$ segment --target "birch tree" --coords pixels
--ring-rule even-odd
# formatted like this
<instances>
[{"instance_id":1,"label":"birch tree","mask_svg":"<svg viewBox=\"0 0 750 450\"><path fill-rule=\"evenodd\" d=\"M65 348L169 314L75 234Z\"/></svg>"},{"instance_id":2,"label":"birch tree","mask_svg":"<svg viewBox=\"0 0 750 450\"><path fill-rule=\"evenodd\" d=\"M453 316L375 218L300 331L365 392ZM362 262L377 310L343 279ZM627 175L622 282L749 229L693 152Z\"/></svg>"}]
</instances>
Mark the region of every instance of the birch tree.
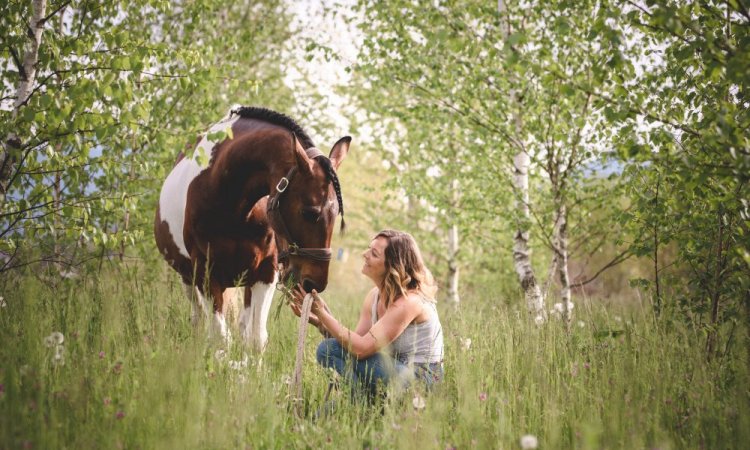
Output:
<instances>
[{"instance_id":1,"label":"birch tree","mask_svg":"<svg viewBox=\"0 0 750 450\"><path fill-rule=\"evenodd\" d=\"M403 120L407 115L447 137L442 116L449 115L459 119L466 140L461 143L471 148L473 164L467 167L472 177L460 177L462 192L484 191L484 202L467 203L476 210L469 217L476 221L481 211L488 213L510 239L494 238L496 251L512 245L513 265L531 316L544 320L545 311L542 291L530 257L532 232L549 249L558 262L553 273L568 285L567 267L569 234L573 231L579 254L595 247L598 240L587 234L597 227L585 227L585 221L576 222L571 228L570 215L597 206L584 193L585 166L598 158L596 148L608 135L596 131L602 122L600 110L592 106L588 98L574 88L578 79L601 85L592 74L613 56L609 47L593 50L591 31L598 19L596 5L587 1L580 5L566 2L511 4L500 3L491 8L487 4L442 2L432 9L419 9L406 2L387 5L362 3L366 23L365 58L359 67L365 74L381 111ZM431 159L433 147L406 149L415 158ZM540 184L542 173L548 178L535 189L542 197L532 198L529 189L529 178ZM568 81L560 81L548 73L553 70L563 70ZM395 25L385 19L395 14L403 18L403 25ZM565 307L570 308L569 288L563 288ZM509 215L508 194L517 202ZM599 190L598 195L603 197L607 191Z\"/></svg>"}]
</instances>

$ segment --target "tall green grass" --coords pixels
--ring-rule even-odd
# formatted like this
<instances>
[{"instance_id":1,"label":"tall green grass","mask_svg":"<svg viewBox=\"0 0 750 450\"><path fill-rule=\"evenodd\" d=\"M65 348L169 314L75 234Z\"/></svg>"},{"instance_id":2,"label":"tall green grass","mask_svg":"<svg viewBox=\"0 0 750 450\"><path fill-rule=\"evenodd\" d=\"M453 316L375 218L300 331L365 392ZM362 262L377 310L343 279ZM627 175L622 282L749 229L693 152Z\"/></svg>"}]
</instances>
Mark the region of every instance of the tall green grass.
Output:
<instances>
[{"instance_id":1,"label":"tall green grass","mask_svg":"<svg viewBox=\"0 0 750 450\"><path fill-rule=\"evenodd\" d=\"M740 339L728 357L707 362L703 352L703 338L676 323L656 325L648 309L636 303L615 313L595 301L577 303L572 330L568 333L556 322L537 327L521 310L522 301L489 291L467 297L458 311L440 304L446 344L445 382L426 398L426 408L418 410L412 406L412 393L385 403L383 410L350 403L343 389L332 394L338 405L335 415L323 420L298 419L290 412L288 380L293 371L297 321L287 309L269 323L270 343L263 357L244 351L233 326L235 341L222 361L216 354L221 345L211 341L203 328L194 329L190 323L190 309L175 275L159 267L117 267L77 280L61 280L37 275L5 280L0 293L8 306L0 308L0 448L437 448L520 448L519 437L530 433L539 439L539 448L662 448L743 448L750 440L750 402L746 342ZM303 379L306 409L313 412L324 399L329 373L316 366L314 352L319 336L313 328L309 330ZM341 321L354 327L365 287L334 285L325 297ZM45 337L57 330L64 335L63 364L55 364L55 348L45 346ZM244 353L248 354L247 365L240 368Z\"/></svg>"}]
</instances>

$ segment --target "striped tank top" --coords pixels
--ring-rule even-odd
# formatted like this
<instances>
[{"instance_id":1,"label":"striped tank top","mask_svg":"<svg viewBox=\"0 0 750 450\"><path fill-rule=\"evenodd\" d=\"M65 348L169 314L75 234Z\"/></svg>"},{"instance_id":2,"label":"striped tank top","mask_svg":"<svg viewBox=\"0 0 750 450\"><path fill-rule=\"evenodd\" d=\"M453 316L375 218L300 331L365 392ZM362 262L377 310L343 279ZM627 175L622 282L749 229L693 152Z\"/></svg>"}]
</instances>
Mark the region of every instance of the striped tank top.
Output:
<instances>
[{"instance_id":1,"label":"striped tank top","mask_svg":"<svg viewBox=\"0 0 750 450\"><path fill-rule=\"evenodd\" d=\"M396 359L405 364L422 364L439 363L443 361L443 333L435 302L422 299L423 304L430 312L430 318L422 323L410 323L398 337L387 347L386 351L393 355ZM380 294L376 288L371 317L373 326L377 321L377 308Z\"/></svg>"}]
</instances>

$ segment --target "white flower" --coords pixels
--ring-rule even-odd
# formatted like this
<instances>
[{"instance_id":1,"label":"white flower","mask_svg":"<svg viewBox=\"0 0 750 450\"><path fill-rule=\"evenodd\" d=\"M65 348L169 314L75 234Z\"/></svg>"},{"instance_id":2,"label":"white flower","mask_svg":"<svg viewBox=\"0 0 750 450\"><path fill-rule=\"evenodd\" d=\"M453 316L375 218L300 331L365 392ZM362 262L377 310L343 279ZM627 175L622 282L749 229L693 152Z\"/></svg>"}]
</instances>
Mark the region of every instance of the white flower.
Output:
<instances>
[{"instance_id":1,"label":"white flower","mask_svg":"<svg viewBox=\"0 0 750 450\"><path fill-rule=\"evenodd\" d=\"M0 308L3 308L7 307L7 304L3 296L0 296Z\"/></svg>"},{"instance_id":2,"label":"white flower","mask_svg":"<svg viewBox=\"0 0 750 450\"><path fill-rule=\"evenodd\" d=\"M240 370L247 367L248 363L248 356L246 355L245 354L243 360L236 360L238 361L230 360L228 364L230 368L234 370Z\"/></svg>"},{"instance_id":3,"label":"white flower","mask_svg":"<svg viewBox=\"0 0 750 450\"><path fill-rule=\"evenodd\" d=\"M59 272L59 274L62 278L69 279L73 279L78 278L78 274L75 272L71 270L65 271L63 270Z\"/></svg>"},{"instance_id":4,"label":"white flower","mask_svg":"<svg viewBox=\"0 0 750 450\"><path fill-rule=\"evenodd\" d=\"M537 315L534 320L535 324L539 326L543 325L545 321L544 317L541 315Z\"/></svg>"},{"instance_id":5,"label":"white flower","mask_svg":"<svg viewBox=\"0 0 750 450\"><path fill-rule=\"evenodd\" d=\"M223 349L219 349L215 352L214 356L215 358L219 363L223 362L227 359L227 355L225 350Z\"/></svg>"},{"instance_id":6,"label":"white flower","mask_svg":"<svg viewBox=\"0 0 750 450\"><path fill-rule=\"evenodd\" d=\"M425 408L426 406L426 402L424 398L418 394L415 394L412 401L413 407L417 410L421 410Z\"/></svg>"},{"instance_id":7,"label":"white flower","mask_svg":"<svg viewBox=\"0 0 750 450\"><path fill-rule=\"evenodd\" d=\"M45 345L46 346L51 348L57 345L62 345L64 341L64 336L62 333L58 332L54 332L50 335L46 337L45 337L44 341Z\"/></svg>"},{"instance_id":8,"label":"white flower","mask_svg":"<svg viewBox=\"0 0 750 450\"><path fill-rule=\"evenodd\" d=\"M461 340L461 346L464 351L468 351L470 349L472 342L473 341L469 338L466 338Z\"/></svg>"},{"instance_id":9,"label":"white flower","mask_svg":"<svg viewBox=\"0 0 750 450\"><path fill-rule=\"evenodd\" d=\"M585 322L580 320L577 323L578 327L580 328L584 328L585 326Z\"/></svg>"},{"instance_id":10,"label":"white flower","mask_svg":"<svg viewBox=\"0 0 750 450\"><path fill-rule=\"evenodd\" d=\"M622 322L622 318L618 315L616 315L615 317L614 315L614 320L617 322Z\"/></svg>"},{"instance_id":11,"label":"white flower","mask_svg":"<svg viewBox=\"0 0 750 450\"><path fill-rule=\"evenodd\" d=\"M522 449L527 450L536 449L538 446L538 439L533 435L523 435L520 440L520 444Z\"/></svg>"}]
</instances>

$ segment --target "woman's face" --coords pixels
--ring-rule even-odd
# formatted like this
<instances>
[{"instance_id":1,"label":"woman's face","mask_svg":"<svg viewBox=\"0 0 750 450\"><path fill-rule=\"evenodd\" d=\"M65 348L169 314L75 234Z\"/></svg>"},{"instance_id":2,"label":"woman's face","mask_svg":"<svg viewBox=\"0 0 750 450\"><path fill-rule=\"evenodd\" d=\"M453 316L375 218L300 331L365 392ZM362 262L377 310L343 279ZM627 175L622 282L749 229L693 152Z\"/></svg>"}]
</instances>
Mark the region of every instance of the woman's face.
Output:
<instances>
[{"instance_id":1,"label":"woman's face","mask_svg":"<svg viewBox=\"0 0 750 450\"><path fill-rule=\"evenodd\" d=\"M381 282L385 277L385 250L388 244L387 238L382 237L376 237L370 244L368 249L363 254L364 261L362 269L362 273L370 278L377 283Z\"/></svg>"}]
</instances>

